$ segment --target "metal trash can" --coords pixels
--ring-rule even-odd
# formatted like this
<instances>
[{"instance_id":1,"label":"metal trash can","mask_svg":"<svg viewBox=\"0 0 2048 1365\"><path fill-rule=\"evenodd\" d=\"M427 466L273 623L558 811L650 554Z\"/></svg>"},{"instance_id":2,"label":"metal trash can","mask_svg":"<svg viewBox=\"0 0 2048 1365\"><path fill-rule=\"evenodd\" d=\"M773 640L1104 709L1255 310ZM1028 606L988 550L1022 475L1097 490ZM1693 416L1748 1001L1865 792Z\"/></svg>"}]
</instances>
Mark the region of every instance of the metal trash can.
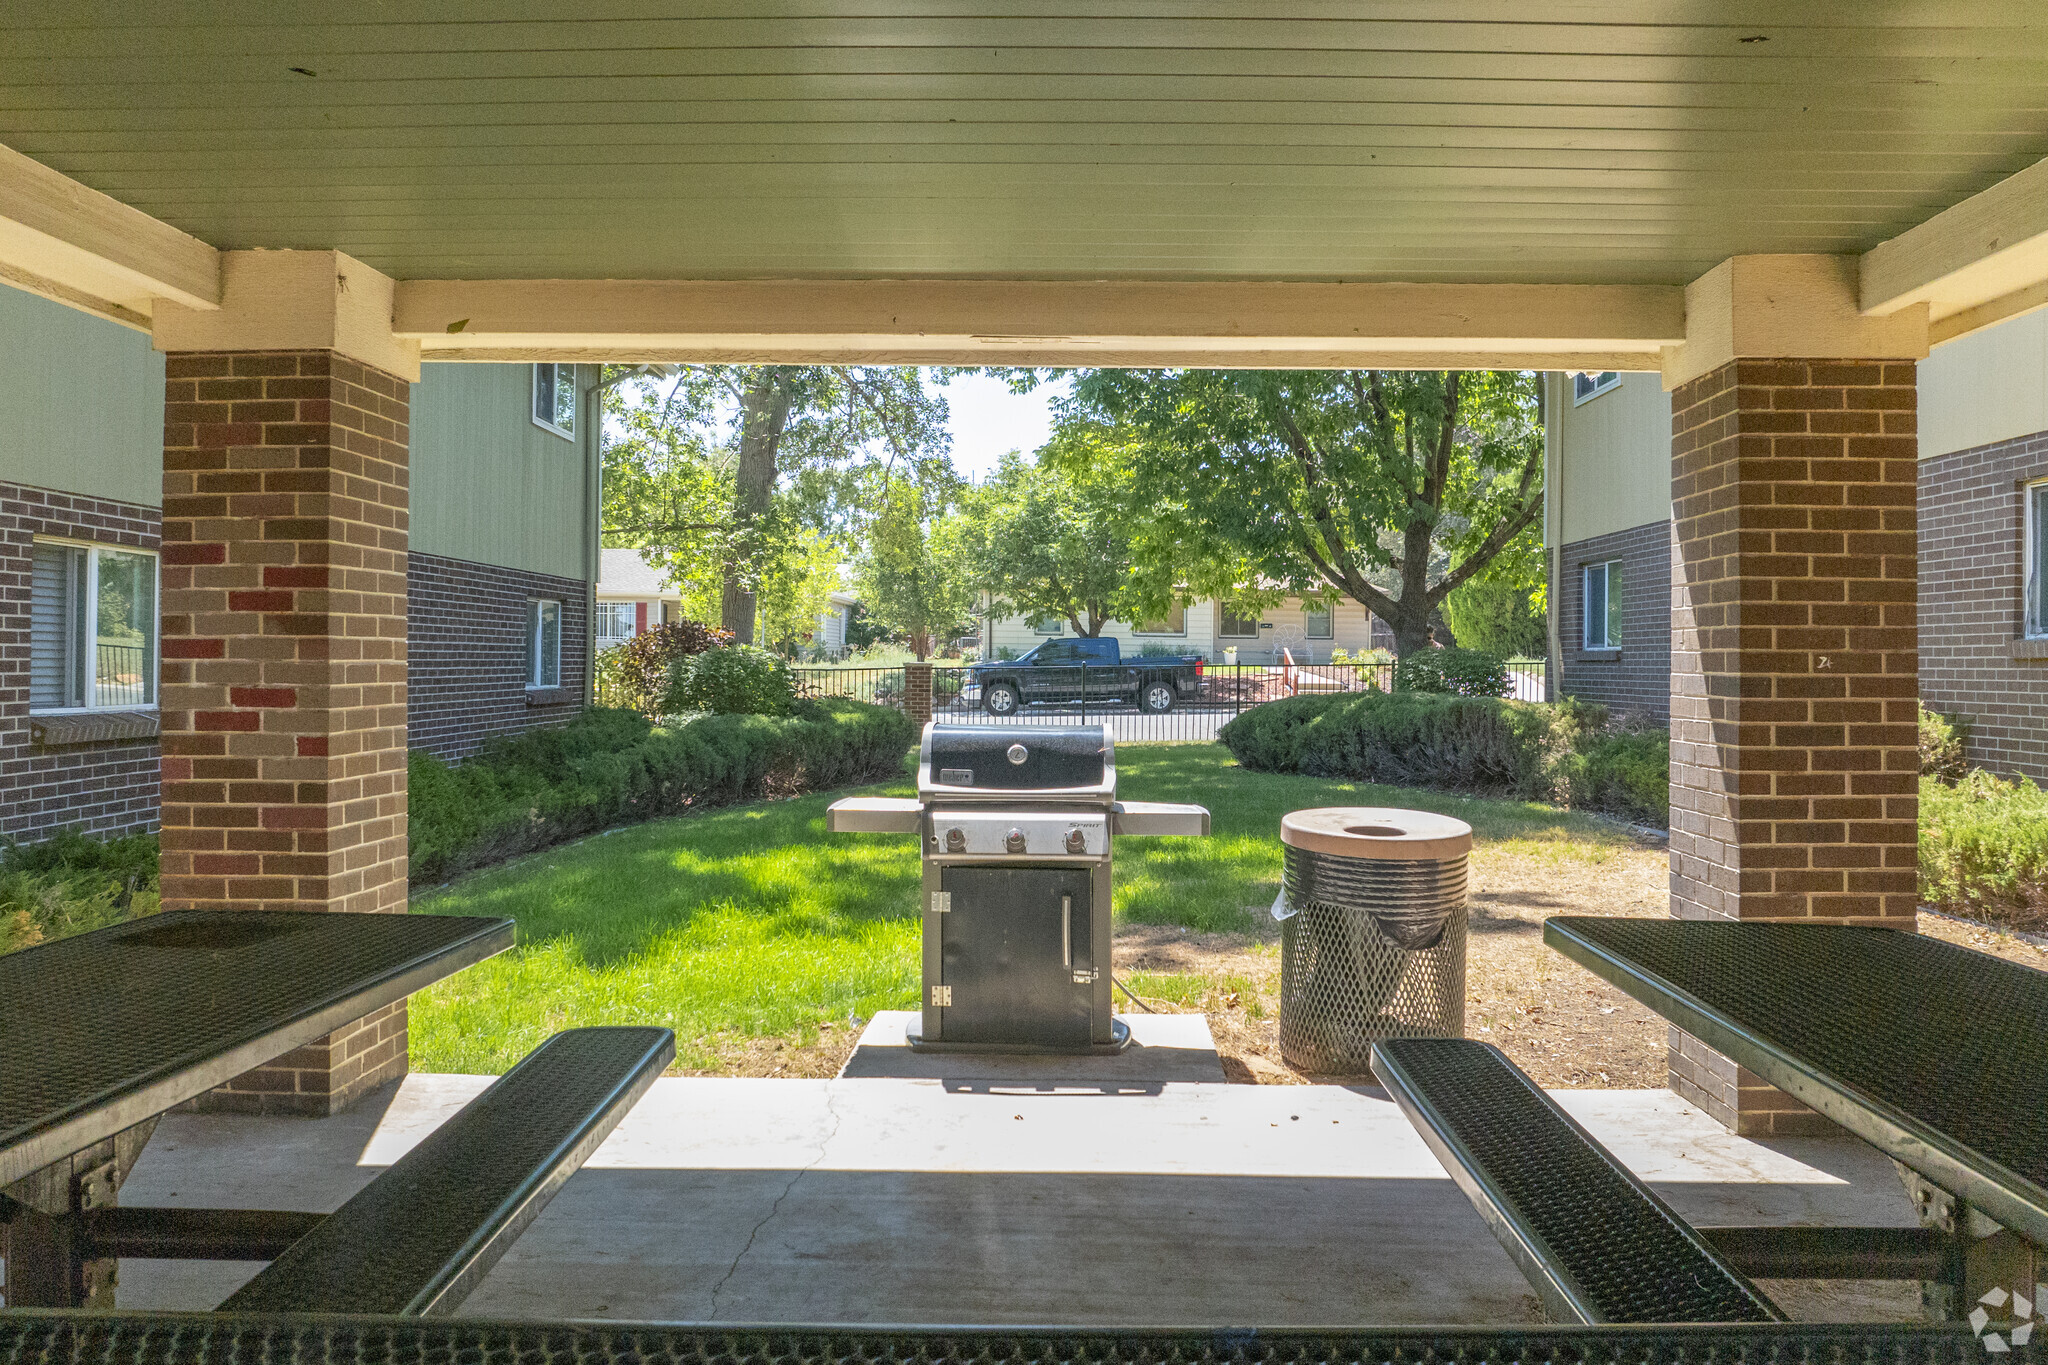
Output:
<instances>
[{"instance_id":1,"label":"metal trash can","mask_svg":"<svg viewBox=\"0 0 2048 1365\"><path fill-rule=\"evenodd\" d=\"M1379 808L1322 808L1289 813L1282 820L1286 880L1272 910L1283 925L1280 1039L1283 1058L1293 1068L1325 1074L1366 1074L1373 1040L1402 1037L1460 1037L1464 1029L1467 868L1472 828L1460 820L1432 813Z\"/></svg>"}]
</instances>

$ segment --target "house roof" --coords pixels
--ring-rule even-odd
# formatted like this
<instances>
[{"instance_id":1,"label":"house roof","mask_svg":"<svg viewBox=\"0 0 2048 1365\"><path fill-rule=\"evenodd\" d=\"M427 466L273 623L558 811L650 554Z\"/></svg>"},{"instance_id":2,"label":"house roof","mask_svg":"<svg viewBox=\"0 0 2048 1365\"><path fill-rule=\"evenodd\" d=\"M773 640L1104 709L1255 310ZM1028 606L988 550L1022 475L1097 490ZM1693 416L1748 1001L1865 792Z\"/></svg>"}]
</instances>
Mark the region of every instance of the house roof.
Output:
<instances>
[{"instance_id":1,"label":"house roof","mask_svg":"<svg viewBox=\"0 0 2048 1365\"><path fill-rule=\"evenodd\" d=\"M668 582L665 572L648 564L637 549L617 549L607 548L600 551L600 575L595 590L598 596L680 599L680 592Z\"/></svg>"}]
</instances>

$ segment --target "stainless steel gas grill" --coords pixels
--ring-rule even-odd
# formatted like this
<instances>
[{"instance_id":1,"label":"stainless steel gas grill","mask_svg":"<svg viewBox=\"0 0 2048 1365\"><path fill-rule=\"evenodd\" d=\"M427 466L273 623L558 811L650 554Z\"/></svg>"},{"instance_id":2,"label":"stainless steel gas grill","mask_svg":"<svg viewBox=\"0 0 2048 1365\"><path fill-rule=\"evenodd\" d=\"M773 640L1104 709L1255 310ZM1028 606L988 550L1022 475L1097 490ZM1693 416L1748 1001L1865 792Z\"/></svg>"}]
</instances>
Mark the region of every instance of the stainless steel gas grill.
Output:
<instances>
[{"instance_id":1,"label":"stainless steel gas grill","mask_svg":"<svg viewBox=\"0 0 2048 1365\"><path fill-rule=\"evenodd\" d=\"M830 807L827 826L834 832L918 834L923 850L923 995L921 1023L910 1031L911 1047L934 1050L1089 1052L1118 1050L1128 1042L1128 1028L1113 1017L1111 969L1112 839L1117 834L1206 835L1210 816L1202 806L1117 801L1114 736L1109 726L954 726L931 723L922 732L916 798L847 798Z\"/></svg>"}]
</instances>

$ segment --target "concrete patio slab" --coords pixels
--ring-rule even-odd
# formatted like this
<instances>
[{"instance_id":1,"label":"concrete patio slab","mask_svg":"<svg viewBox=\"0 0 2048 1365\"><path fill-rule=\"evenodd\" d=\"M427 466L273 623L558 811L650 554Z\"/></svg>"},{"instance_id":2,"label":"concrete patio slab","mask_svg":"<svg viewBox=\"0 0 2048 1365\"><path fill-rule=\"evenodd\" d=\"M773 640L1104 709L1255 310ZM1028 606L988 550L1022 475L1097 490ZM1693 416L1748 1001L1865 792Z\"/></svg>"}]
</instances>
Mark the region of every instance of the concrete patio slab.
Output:
<instances>
[{"instance_id":1,"label":"concrete patio slab","mask_svg":"<svg viewBox=\"0 0 2048 1365\"><path fill-rule=\"evenodd\" d=\"M1200 1014L1116 1014L1131 1031L1131 1043L1120 1053L1102 1056L924 1052L909 1048L906 1030L918 1017L915 1011L879 1011L872 1017L840 1073L840 1079L931 1079L954 1085L990 1083L1025 1086L1071 1086L1075 1085L1156 1086L1168 1083L1224 1083L1225 1077L1206 1017Z\"/></svg>"},{"instance_id":2,"label":"concrete patio slab","mask_svg":"<svg viewBox=\"0 0 2048 1365\"><path fill-rule=\"evenodd\" d=\"M1392 1104L1363 1088L1171 1084L1135 1089L950 1086L939 1080L788 1080L664 1078L464 1305L465 1314L533 1317L901 1323L1268 1324L1525 1321L1537 1315L1523 1280ZM1565 1091L1556 1098L1686 1216L1700 1223L1909 1224L1912 1216L1887 1160L1854 1140L1740 1140L1666 1091ZM123 1193L124 1203L331 1209L486 1085L488 1077L415 1075L351 1113L329 1119L169 1115ZM120 1268L123 1307L208 1308L254 1273L254 1265L127 1261Z\"/></svg>"}]
</instances>

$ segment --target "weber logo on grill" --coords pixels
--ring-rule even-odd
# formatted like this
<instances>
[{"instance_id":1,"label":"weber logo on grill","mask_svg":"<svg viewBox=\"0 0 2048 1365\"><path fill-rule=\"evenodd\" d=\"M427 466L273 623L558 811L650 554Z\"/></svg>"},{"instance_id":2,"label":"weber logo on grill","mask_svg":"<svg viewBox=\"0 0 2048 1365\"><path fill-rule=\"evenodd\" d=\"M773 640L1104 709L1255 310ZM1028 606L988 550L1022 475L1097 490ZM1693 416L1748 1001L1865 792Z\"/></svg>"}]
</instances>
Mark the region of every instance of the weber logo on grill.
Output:
<instances>
[{"instance_id":1,"label":"weber logo on grill","mask_svg":"<svg viewBox=\"0 0 2048 1365\"><path fill-rule=\"evenodd\" d=\"M974 774L972 769L952 768L945 768L940 770L940 782L945 785L970 786L974 784Z\"/></svg>"}]
</instances>

